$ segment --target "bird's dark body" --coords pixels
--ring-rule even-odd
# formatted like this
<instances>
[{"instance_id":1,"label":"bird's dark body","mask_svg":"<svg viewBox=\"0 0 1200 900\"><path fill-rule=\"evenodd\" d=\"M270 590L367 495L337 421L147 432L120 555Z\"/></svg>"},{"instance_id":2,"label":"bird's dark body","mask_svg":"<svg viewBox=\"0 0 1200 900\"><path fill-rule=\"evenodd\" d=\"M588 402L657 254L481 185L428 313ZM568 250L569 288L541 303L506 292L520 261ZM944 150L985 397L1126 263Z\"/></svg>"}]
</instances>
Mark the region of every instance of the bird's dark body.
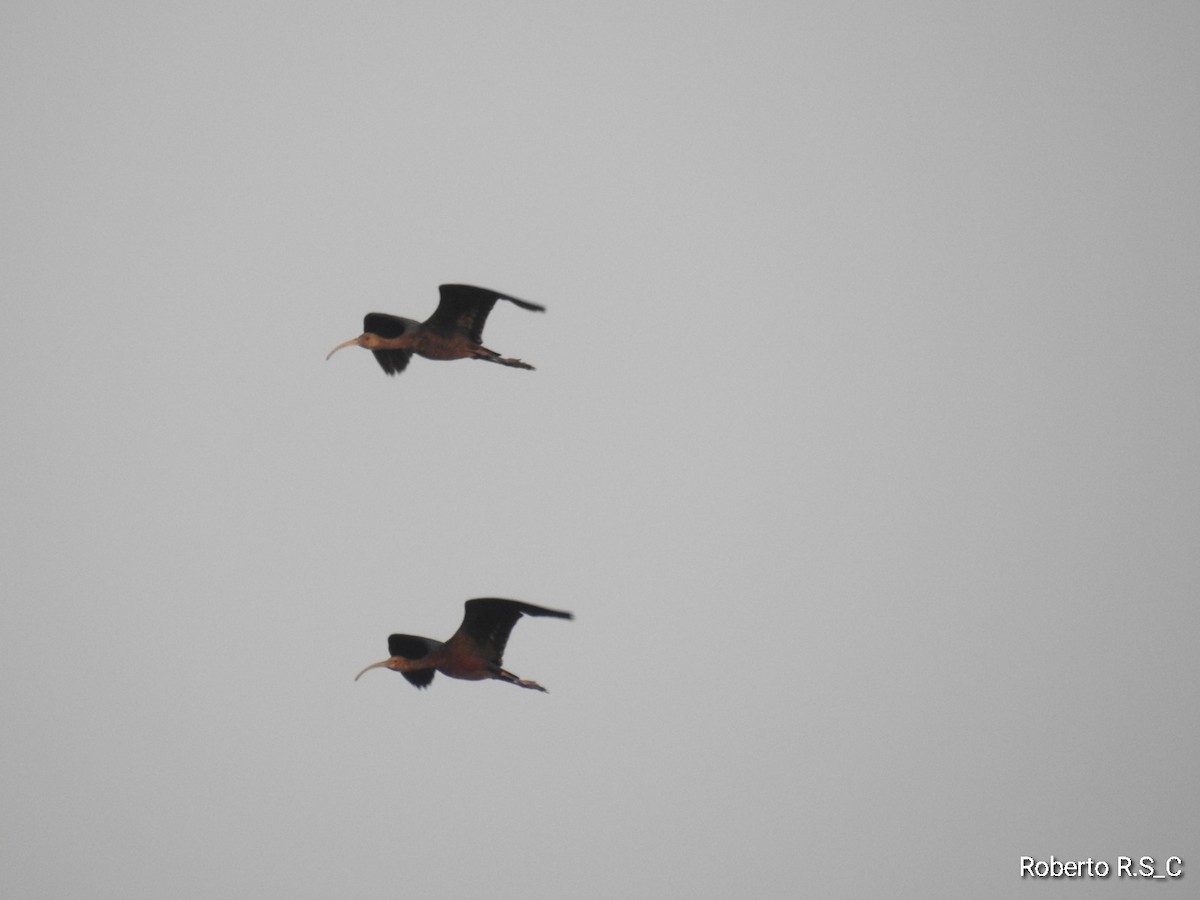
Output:
<instances>
[{"instance_id":1,"label":"bird's dark body","mask_svg":"<svg viewBox=\"0 0 1200 900\"><path fill-rule=\"evenodd\" d=\"M369 666L363 672L376 667L386 667L400 672L413 685L423 689L430 684L436 671L457 679L471 680L498 679L529 688L544 691L538 683L521 679L502 668L502 657L512 628L522 615L543 616L571 619L573 614L518 601L498 598L478 598L466 601L463 622L453 636L445 642L412 635L394 634L388 638L389 659Z\"/></svg>"},{"instance_id":2,"label":"bird's dark body","mask_svg":"<svg viewBox=\"0 0 1200 900\"><path fill-rule=\"evenodd\" d=\"M369 313L364 318L364 333L359 337L343 343L330 352L329 356L343 347L354 344L371 350L382 369L390 376L404 371L414 353L432 360L480 359L513 367L529 369L534 367L518 359L506 358L482 345L482 334L488 316L497 301L503 299L530 311L544 311L545 307L491 290L469 285L448 284L439 286L440 300L435 312L424 322L378 312Z\"/></svg>"}]
</instances>

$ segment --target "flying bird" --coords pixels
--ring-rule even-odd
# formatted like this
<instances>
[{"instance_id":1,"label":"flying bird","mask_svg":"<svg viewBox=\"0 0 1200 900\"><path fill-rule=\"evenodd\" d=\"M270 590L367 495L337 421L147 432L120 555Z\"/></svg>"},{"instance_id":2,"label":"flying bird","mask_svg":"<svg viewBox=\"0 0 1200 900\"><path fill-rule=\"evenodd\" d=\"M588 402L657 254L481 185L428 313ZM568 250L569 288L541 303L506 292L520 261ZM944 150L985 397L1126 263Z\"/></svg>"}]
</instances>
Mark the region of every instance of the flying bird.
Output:
<instances>
[{"instance_id":1,"label":"flying bird","mask_svg":"<svg viewBox=\"0 0 1200 900\"><path fill-rule=\"evenodd\" d=\"M546 692L545 688L533 681L522 679L502 668L502 656L512 628L523 615L573 619L572 613L553 610L520 601L496 598L478 598L465 601L465 613L461 626L446 643L413 635L393 634L388 638L389 658L365 667L356 677L356 682L366 671L381 667L400 672L410 683L419 688L427 688L438 671L450 677L467 680L497 679L526 688Z\"/></svg>"},{"instance_id":2,"label":"flying bird","mask_svg":"<svg viewBox=\"0 0 1200 900\"><path fill-rule=\"evenodd\" d=\"M327 356L327 360L340 349L354 345L370 349L387 375L392 376L405 370L413 353L434 360L479 359L508 366L532 370L533 366L514 358L506 358L482 345L482 333L488 316L497 300L506 300L524 309L543 312L545 307L491 290L468 285L446 284L439 286L440 301L435 311L425 322L381 313L369 313L364 318L364 334L336 346Z\"/></svg>"}]
</instances>

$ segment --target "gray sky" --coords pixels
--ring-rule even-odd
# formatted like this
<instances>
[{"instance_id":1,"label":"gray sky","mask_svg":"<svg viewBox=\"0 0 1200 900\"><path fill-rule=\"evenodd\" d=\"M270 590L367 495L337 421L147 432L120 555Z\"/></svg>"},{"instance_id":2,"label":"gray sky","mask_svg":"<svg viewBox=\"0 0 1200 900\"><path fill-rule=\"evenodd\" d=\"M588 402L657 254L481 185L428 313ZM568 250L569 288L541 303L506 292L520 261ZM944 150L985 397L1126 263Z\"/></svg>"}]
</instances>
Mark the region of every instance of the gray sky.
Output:
<instances>
[{"instance_id":1,"label":"gray sky","mask_svg":"<svg viewBox=\"0 0 1200 900\"><path fill-rule=\"evenodd\" d=\"M16 898L408 897L1142 897L1147 885L1117 879L1033 884L1019 879L1019 858L1183 857L1191 877L1166 886L1174 898L1200 875L1197 760L1200 370L1200 11L1191 3L60 3L38 0L0 10L4 252L0 657L0 895ZM488 322L487 345L536 364L538 372L420 360L391 380L359 349L322 359L374 309L424 319L442 282L477 283L548 305L544 316L501 305ZM354 673L384 656L390 631L449 637L469 596L505 595L576 612L576 621L525 620L514 630L505 663L550 694L439 678L423 693L390 672Z\"/></svg>"}]
</instances>

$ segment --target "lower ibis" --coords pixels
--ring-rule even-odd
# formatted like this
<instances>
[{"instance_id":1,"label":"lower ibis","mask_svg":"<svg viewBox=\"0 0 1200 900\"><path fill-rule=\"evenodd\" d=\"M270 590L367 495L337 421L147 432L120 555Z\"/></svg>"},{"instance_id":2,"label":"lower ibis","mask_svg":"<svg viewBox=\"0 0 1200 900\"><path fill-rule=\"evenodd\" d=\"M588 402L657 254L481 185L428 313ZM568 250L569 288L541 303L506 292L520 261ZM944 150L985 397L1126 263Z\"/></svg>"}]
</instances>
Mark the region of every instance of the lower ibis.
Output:
<instances>
[{"instance_id":1,"label":"lower ibis","mask_svg":"<svg viewBox=\"0 0 1200 900\"><path fill-rule=\"evenodd\" d=\"M497 598L478 598L466 601L463 621L452 637L444 642L406 634L391 634L388 640L389 658L365 667L355 678L374 668L387 668L401 673L410 683L419 688L427 688L437 671L454 678L468 680L498 679L521 687L546 692L545 688L534 681L523 679L502 668L502 656L512 628L523 615L572 619L572 614L514 600Z\"/></svg>"}]
</instances>

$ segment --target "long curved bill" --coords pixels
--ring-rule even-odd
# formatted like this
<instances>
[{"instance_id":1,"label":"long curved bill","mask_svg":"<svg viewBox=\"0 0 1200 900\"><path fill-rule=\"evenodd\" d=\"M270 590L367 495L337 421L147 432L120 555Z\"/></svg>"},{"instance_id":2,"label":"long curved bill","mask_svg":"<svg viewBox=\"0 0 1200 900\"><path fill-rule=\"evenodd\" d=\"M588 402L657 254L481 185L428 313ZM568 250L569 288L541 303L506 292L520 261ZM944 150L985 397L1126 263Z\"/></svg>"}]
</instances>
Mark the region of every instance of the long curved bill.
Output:
<instances>
[{"instance_id":1,"label":"long curved bill","mask_svg":"<svg viewBox=\"0 0 1200 900\"><path fill-rule=\"evenodd\" d=\"M362 340L361 336L346 341L338 345L327 354L326 361L339 350L352 345L360 345Z\"/></svg>"},{"instance_id":2,"label":"long curved bill","mask_svg":"<svg viewBox=\"0 0 1200 900\"><path fill-rule=\"evenodd\" d=\"M365 672L375 668L388 667L390 660L390 658L370 665L365 668L356 676L354 680L357 681Z\"/></svg>"}]
</instances>

